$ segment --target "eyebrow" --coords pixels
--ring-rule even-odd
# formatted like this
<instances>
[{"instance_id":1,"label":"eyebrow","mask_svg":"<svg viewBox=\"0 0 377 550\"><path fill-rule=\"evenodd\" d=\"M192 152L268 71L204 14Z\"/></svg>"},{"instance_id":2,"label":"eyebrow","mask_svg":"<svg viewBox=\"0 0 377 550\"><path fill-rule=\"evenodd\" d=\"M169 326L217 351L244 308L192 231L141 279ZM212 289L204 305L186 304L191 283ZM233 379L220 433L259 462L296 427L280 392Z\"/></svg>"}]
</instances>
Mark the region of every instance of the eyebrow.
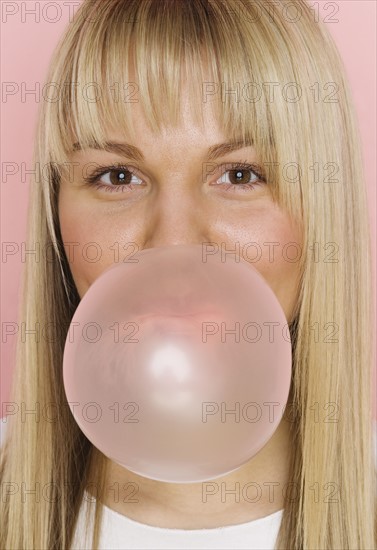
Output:
<instances>
[{"instance_id":1,"label":"eyebrow","mask_svg":"<svg viewBox=\"0 0 377 550\"><path fill-rule=\"evenodd\" d=\"M88 149L92 149L104 151L121 155L139 162L146 160L140 149L127 143L123 143L107 141L103 147L96 143L91 143ZM253 141L249 139L244 140L240 139L230 141L213 145L208 149L207 156L207 161L214 161L221 156L246 147L254 145ZM78 142L73 145L73 151L78 151L83 150Z\"/></svg>"}]
</instances>

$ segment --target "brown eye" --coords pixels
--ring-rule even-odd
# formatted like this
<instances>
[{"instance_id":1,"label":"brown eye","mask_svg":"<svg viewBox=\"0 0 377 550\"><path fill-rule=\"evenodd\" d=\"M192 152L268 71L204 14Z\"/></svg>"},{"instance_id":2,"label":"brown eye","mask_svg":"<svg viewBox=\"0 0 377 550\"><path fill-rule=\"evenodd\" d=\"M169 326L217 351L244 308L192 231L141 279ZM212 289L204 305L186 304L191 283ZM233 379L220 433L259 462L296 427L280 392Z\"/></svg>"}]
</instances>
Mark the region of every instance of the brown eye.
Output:
<instances>
[{"instance_id":1,"label":"brown eye","mask_svg":"<svg viewBox=\"0 0 377 550\"><path fill-rule=\"evenodd\" d=\"M110 179L110 183L116 186L118 185L129 184L131 181L133 174L129 171L127 170L113 169L103 175L105 175L110 174L109 181Z\"/></svg>"},{"instance_id":2,"label":"brown eye","mask_svg":"<svg viewBox=\"0 0 377 550\"><path fill-rule=\"evenodd\" d=\"M249 169L238 169L234 170L230 170L229 173L229 181L234 184L243 184L250 183L251 173L252 171Z\"/></svg>"},{"instance_id":3,"label":"brown eye","mask_svg":"<svg viewBox=\"0 0 377 550\"><path fill-rule=\"evenodd\" d=\"M108 167L103 167L96 170L89 176L83 179L87 184L96 186L104 190L111 191L122 189L131 189L135 186L139 186L143 185L143 180L134 172L132 168L128 168L125 166L106 166Z\"/></svg>"},{"instance_id":4,"label":"brown eye","mask_svg":"<svg viewBox=\"0 0 377 550\"><path fill-rule=\"evenodd\" d=\"M222 175L216 183L224 183L236 186L237 185L250 185L255 184L262 179L261 177L251 165L244 165L246 166L240 165L236 165L230 169L224 171Z\"/></svg>"}]
</instances>

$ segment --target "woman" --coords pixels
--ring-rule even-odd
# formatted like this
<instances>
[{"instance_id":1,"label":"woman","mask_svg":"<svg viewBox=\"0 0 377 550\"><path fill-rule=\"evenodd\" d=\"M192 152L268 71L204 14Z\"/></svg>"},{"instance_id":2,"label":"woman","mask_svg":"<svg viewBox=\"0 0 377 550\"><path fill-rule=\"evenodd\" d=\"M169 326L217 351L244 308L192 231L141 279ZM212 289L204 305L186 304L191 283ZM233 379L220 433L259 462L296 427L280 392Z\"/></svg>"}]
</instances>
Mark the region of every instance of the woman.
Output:
<instances>
[{"instance_id":1,"label":"woman","mask_svg":"<svg viewBox=\"0 0 377 550\"><path fill-rule=\"evenodd\" d=\"M40 242L45 252L43 262L25 266L22 320L48 328L48 337L18 343L16 372L11 400L30 409L39 403L41 418L11 414L1 466L1 480L8 486L2 505L1 548L81 548L82 515L89 497L95 499L95 518L88 517L89 548L110 548L109 523L100 534L101 514L110 511L144 529L143 539L133 541L125 528L121 548L171 547L262 548L371 548L375 546L375 471L373 465L371 404L372 328L369 233L359 139L350 94L339 56L329 35L304 0L297 1L294 18L287 2L199 0L85 0L54 53L47 79L59 93L59 99L42 104L34 158L41 171L30 196L29 243ZM71 318L87 289L107 267L137 249L212 241L230 249L238 246L247 261L250 242L262 253L254 264L275 292L290 324L293 358L289 411L266 446L242 468L218 480L228 488L254 481L265 490L255 503L219 498L206 504L202 497L202 484L167 484L140 477L108 460L80 431L66 403L62 373L64 344ZM114 497L114 488L129 483L140 491L136 502ZM23 485L52 490L38 499L21 498ZM267 518L278 520L276 533L268 539L260 534ZM265 488L279 487L272 498ZM233 535L233 545L220 540ZM147 543L147 531L157 538Z\"/></svg>"}]
</instances>

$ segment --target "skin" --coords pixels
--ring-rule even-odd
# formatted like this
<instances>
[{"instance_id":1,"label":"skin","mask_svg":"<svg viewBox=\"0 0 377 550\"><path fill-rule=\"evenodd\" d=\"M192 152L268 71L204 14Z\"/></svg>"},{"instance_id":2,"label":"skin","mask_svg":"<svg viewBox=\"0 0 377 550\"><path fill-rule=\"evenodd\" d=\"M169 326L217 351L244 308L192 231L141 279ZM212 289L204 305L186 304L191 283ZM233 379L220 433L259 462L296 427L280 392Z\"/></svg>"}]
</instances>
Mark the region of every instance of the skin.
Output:
<instances>
[{"instance_id":1,"label":"skin","mask_svg":"<svg viewBox=\"0 0 377 550\"><path fill-rule=\"evenodd\" d=\"M95 150L78 151L72 154L71 161L80 163L74 177L61 182L58 204L61 232L74 280L81 298L101 273L114 263L113 243L118 242L124 257L134 249L127 249L127 243L137 243L138 250L153 247L210 242L225 243L229 251L237 243L241 246L251 242L258 242L263 252L262 258L253 265L265 278L277 297L288 321L292 321L292 313L297 300L299 279L297 263L286 262L281 253L283 245L292 241L301 243L298 230L286 213L273 200L267 183L262 183L249 191L223 190L227 183L217 183L230 168L224 164L235 162L258 162L254 149L247 147L224 155L217 160L218 171L203 181L202 170L208 148L215 144L229 141L217 125L209 103L203 105L205 123L203 127L195 126L191 116L188 93L183 93L182 100L184 121L179 128L166 128L157 138L148 128L139 104L135 102L133 112L137 142L131 142L114 129L108 129L108 140L130 143L143 151L146 160L137 164L117 154ZM270 440L252 459L236 471L215 480L219 487L223 481L230 490L238 481L241 488L251 481L258 483L262 489L261 498L252 504L242 497L236 502L234 496L229 496L222 502L220 491L203 503L201 483L184 484L164 483L139 476L107 459L109 468L106 487L118 483L120 488L130 481L138 484L137 503L123 502L129 492L120 490L119 502L114 502L111 490L101 498L104 504L121 514L140 522L161 527L188 529L211 528L248 522L276 512L284 507L282 489L289 480L288 475L291 452L290 423L283 418ZM138 169L138 175L132 179L136 184L142 180L146 182L140 191L109 193L85 186L81 178L81 169L89 161L105 165L125 163ZM101 261L92 263L83 258L83 245L89 242L99 243L102 251ZM280 242L272 263L269 258L264 242ZM272 498L267 486L263 484L269 482L279 483ZM69 242L80 243L73 258ZM108 175L102 177L102 183L111 185ZM257 494L252 489L248 494L251 499Z\"/></svg>"}]
</instances>

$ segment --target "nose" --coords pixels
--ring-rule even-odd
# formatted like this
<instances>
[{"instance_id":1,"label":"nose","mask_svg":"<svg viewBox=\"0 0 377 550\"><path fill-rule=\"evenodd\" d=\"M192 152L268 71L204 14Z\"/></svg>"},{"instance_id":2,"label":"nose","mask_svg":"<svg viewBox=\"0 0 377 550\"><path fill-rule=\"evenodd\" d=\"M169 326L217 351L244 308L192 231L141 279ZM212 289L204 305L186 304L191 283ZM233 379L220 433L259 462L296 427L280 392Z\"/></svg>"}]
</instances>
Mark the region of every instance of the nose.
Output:
<instances>
[{"instance_id":1,"label":"nose","mask_svg":"<svg viewBox=\"0 0 377 550\"><path fill-rule=\"evenodd\" d=\"M171 188L158 193L158 196L154 197L153 203L150 207L144 241L144 248L159 247L189 244L200 244L211 240L210 218L208 210L205 203L205 197L201 197L200 194L188 186L180 186L179 182L175 181L169 187Z\"/></svg>"}]
</instances>

